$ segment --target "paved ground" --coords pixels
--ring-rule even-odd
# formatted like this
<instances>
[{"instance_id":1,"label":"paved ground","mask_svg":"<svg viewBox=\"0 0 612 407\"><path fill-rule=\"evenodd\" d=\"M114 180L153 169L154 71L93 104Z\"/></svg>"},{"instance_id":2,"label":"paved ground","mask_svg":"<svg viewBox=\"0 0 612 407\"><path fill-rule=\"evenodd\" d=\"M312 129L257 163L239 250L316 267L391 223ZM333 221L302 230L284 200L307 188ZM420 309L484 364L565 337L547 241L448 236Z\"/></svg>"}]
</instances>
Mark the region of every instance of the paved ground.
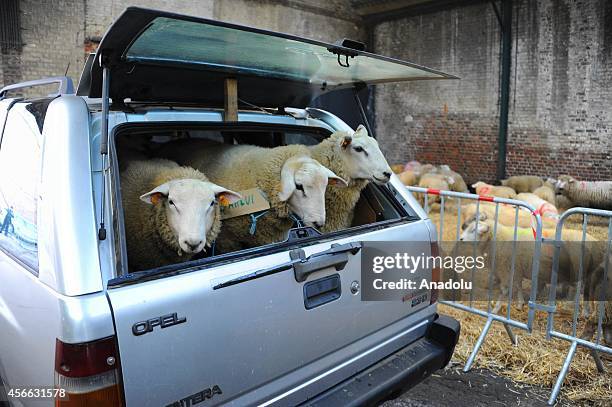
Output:
<instances>
[{"instance_id":1,"label":"paved ground","mask_svg":"<svg viewBox=\"0 0 612 407\"><path fill-rule=\"evenodd\" d=\"M546 406L550 390L532 386L518 385L507 378L498 376L487 370L475 369L467 373L463 373L460 366L451 366L433 375L395 400L387 401L381 407L427 407L432 406L441 407L445 406L454 407L517 406L542 407ZM562 403L557 406L566 406L571 404Z\"/></svg>"}]
</instances>

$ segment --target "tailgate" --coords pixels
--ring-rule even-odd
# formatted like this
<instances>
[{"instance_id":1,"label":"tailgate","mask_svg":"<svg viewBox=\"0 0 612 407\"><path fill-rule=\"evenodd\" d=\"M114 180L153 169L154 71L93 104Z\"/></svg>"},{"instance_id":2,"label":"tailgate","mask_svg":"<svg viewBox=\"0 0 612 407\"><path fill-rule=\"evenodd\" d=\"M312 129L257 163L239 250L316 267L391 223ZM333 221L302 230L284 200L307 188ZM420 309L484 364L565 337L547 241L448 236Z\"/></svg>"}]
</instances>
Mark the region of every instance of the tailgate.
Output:
<instances>
[{"instance_id":1,"label":"tailgate","mask_svg":"<svg viewBox=\"0 0 612 407\"><path fill-rule=\"evenodd\" d=\"M231 401L236 405L293 405L314 396L424 335L428 322L432 320L434 311L428 299L412 307L411 302L365 302L350 290L361 281L360 251L341 252L342 261L328 261L318 257L317 267L301 267L300 272L306 272L305 281L298 282L293 267L278 269L278 265L291 261L288 251L135 284L108 289L108 296L114 313L127 406L156 405L191 405L203 400L207 406ZM430 253L429 231L425 221L417 221L338 240L333 243L343 245L361 241L423 241L419 252ZM330 249L330 242L305 247L303 255L308 256ZM420 270L420 276L430 278L431 270ZM256 279L252 273L270 270Z\"/></svg>"}]
</instances>

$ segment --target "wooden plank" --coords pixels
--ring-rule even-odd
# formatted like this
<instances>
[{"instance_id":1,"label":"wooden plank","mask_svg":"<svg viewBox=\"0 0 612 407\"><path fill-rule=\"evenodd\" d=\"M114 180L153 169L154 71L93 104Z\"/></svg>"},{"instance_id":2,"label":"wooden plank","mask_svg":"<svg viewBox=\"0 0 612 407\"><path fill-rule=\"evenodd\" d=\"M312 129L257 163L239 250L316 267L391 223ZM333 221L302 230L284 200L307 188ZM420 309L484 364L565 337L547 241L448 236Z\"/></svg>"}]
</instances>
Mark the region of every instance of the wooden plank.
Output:
<instances>
[{"instance_id":1,"label":"wooden plank","mask_svg":"<svg viewBox=\"0 0 612 407\"><path fill-rule=\"evenodd\" d=\"M225 81L224 92L225 96L224 105L224 121L234 122L238 120L238 96L237 79L233 78L226 78Z\"/></svg>"}]
</instances>

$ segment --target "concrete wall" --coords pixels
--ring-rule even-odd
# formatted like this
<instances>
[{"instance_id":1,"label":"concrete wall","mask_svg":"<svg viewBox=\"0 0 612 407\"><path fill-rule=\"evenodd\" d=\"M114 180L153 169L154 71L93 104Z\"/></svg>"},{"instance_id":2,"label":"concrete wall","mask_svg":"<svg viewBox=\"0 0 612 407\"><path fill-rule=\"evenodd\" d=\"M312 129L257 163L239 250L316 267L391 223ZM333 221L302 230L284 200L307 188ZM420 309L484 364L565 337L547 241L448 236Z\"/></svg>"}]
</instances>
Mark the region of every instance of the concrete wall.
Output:
<instances>
[{"instance_id":1,"label":"concrete wall","mask_svg":"<svg viewBox=\"0 0 612 407\"><path fill-rule=\"evenodd\" d=\"M612 81L612 2L604 0L579 1L561 0L515 0L513 30L513 40L507 172L511 175L528 174L555 176L564 172L585 179L612 179L612 173ZM378 134L390 161L405 162L414 159L437 163L447 163L473 181L480 179L494 181L497 157L497 143L500 35L497 20L489 4L484 3L383 23L375 27L375 48L377 52L397 56L461 76L460 81L414 83L381 87L376 93L376 123Z\"/></svg>"},{"instance_id":2,"label":"concrete wall","mask_svg":"<svg viewBox=\"0 0 612 407\"><path fill-rule=\"evenodd\" d=\"M84 59L83 45L84 37L84 23L85 9L83 0L54 0L50 1L20 0L21 14L20 18L23 47L21 50L8 50L0 53L0 85L35 79L48 76L60 76L68 72L68 75L78 79L81 71Z\"/></svg>"},{"instance_id":3,"label":"concrete wall","mask_svg":"<svg viewBox=\"0 0 612 407\"><path fill-rule=\"evenodd\" d=\"M350 11L349 0L176 0L118 0L110 1L88 0L20 0L22 35L24 46L22 50L0 53L0 85L50 76L64 75L69 64L68 73L76 82L79 78L86 54L94 50L105 31L127 6L139 6L234 22L332 42L342 37L362 39L366 34L357 16Z\"/></svg>"}]
</instances>

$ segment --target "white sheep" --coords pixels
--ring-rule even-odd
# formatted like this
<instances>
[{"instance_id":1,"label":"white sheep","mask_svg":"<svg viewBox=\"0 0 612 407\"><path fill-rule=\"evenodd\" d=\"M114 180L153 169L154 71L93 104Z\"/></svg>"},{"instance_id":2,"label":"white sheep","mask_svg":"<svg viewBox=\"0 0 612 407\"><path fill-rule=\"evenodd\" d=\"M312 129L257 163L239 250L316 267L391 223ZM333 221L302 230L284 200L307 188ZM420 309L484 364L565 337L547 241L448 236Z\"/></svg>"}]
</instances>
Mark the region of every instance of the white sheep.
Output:
<instances>
[{"instance_id":1,"label":"white sheep","mask_svg":"<svg viewBox=\"0 0 612 407\"><path fill-rule=\"evenodd\" d=\"M495 222L483 215L477 223L475 219L465 227L459 240L463 242L479 242L479 251L483 255L492 248L491 242L495 240L497 242L495 254L495 270L488 272L494 272L494 281L499 284L500 290L494 313L499 310L502 301L508 291L512 266L512 256L509 252L513 245L506 243L514 240L514 227L509 227L499 223L495 226ZM521 243L516 244L517 253L514 258L514 274L512 287L513 293L517 294L519 308L525 303L521 283L523 278L531 278L532 264L534 245L528 244L535 241L531 230L526 230L527 233L517 233L516 240ZM493 256L486 256L488 269L491 270ZM538 290L543 289L545 282L538 280Z\"/></svg>"},{"instance_id":2,"label":"white sheep","mask_svg":"<svg viewBox=\"0 0 612 407\"><path fill-rule=\"evenodd\" d=\"M441 191L444 190L448 191L451 190L451 186L454 182L453 178L447 175L440 174L434 173L427 173L420 177L418 187L439 190ZM439 195L427 194L428 202L428 211L432 206L433 204L442 202ZM419 194L417 199L421 205L421 206L425 207L425 194Z\"/></svg>"},{"instance_id":3,"label":"white sheep","mask_svg":"<svg viewBox=\"0 0 612 407\"><path fill-rule=\"evenodd\" d=\"M177 163L167 160L158 159L143 161L132 161L121 176L122 201L124 212L129 267L134 270L142 270L190 260L195 255L211 245L219 233L221 226L219 206L215 203L220 199L230 203L241 198L239 194L212 183L200 172L192 168L180 167Z\"/></svg>"},{"instance_id":4,"label":"white sheep","mask_svg":"<svg viewBox=\"0 0 612 407\"><path fill-rule=\"evenodd\" d=\"M560 285L576 282L578 278L580 267L583 267L583 277L588 281L595 267L602 257L602 249L594 246L595 238L586 232L585 241L590 243L583 249L581 244L583 232L564 228L561 238L561 245L558 273L558 281ZM484 246L494 240L494 232L496 229L495 240L499 242L513 242L515 234L515 227L505 225L500 222L495 226L494 218L490 217L486 212L479 212L479 223L474 216L468 220L468 224L464 225L460 240L468 242L478 241L481 252L485 248L490 250L491 246ZM518 296L518 303L522 305L524 301L521 282L523 278L531 279L533 252L535 246L527 242L535 242L532 228L516 227L517 252L515 258L515 273L513 290ZM496 264L495 277L501 284L501 291L500 298L508 288L509 274L511 267L512 256L508 251L513 244L500 244L496 249ZM538 285L538 292L542 291L546 283L550 281L554 251L551 245L542 245L541 249ZM555 239L555 229L542 229L542 237L550 240ZM586 300L588 294L585 289L584 295ZM496 307L498 311L500 304L499 300Z\"/></svg>"},{"instance_id":5,"label":"white sheep","mask_svg":"<svg viewBox=\"0 0 612 407\"><path fill-rule=\"evenodd\" d=\"M461 192L469 192L466 184L461 175L454 171L447 165L440 165L437 170L437 173L452 177L453 182L448 185L452 191Z\"/></svg>"},{"instance_id":6,"label":"white sheep","mask_svg":"<svg viewBox=\"0 0 612 407\"><path fill-rule=\"evenodd\" d=\"M533 193L519 193L516 197L516 199L527 203L534 207L541 216L554 219L558 219L558 209L552 204L541 198Z\"/></svg>"},{"instance_id":7,"label":"white sheep","mask_svg":"<svg viewBox=\"0 0 612 407\"><path fill-rule=\"evenodd\" d=\"M544 183L543 179L537 176L525 175L521 176L512 176L507 179L501 181L501 185L510 187L516 191L517 193L532 192L537 188L543 185Z\"/></svg>"},{"instance_id":8,"label":"white sheep","mask_svg":"<svg viewBox=\"0 0 612 407\"><path fill-rule=\"evenodd\" d=\"M551 204L556 206L555 188L554 185L546 181L543 185L537 188L532 193Z\"/></svg>"},{"instance_id":9,"label":"white sheep","mask_svg":"<svg viewBox=\"0 0 612 407\"><path fill-rule=\"evenodd\" d=\"M413 186L417 184L418 182L418 178L414 171L412 170L407 170L397 174L399 178L403 185L408 186Z\"/></svg>"},{"instance_id":10,"label":"white sheep","mask_svg":"<svg viewBox=\"0 0 612 407\"><path fill-rule=\"evenodd\" d=\"M252 220L248 215L225 219L223 231L217 241L220 252L225 252L263 245L284 240L294 223L293 215L297 215L307 226L322 227L326 221L325 192L328 184L337 187L347 187L347 182L310 156L310 148L300 145L293 145L268 148L246 145L230 145L199 140L174 141L161 152L184 164L190 165L206 173L210 179L237 191L258 188L264 193L270 203L270 210L257 219L255 232L251 234Z\"/></svg>"},{"instance_id":11,"label":"white sheep","mask_svg":"<svg viewBox=\"0 0 612 407\"><path fill-rule=\"evenodd\" d=\"M603 334L603 338L608 347L612 347L612 275L612 261L608 260L608 274L606 279L604 279L606 266L603 260L586 280L585 295L592 302L593 312L588 318L581 336L582 339L591 340L597 328L599 312L599 301L603 300L602 328ZM605 280L608 284L603 284Z\"/></svg>"},{"instance_id":12,"label":"white sheep","mask_svg":"<svg viewBox=\"0 0 612 407\"><path fill-rule=\"evenodd\" d=\"M517 223L520 228L531 228L536 226L535 219L527 209L519 207L517 220L516 207L511 205L500 204L497 213L499 223L508 226L513 226ZM462 224L464 228L475 219L477 208L480 215L486 215L487 218L494 219L496 212L496 203L484 202L472 203L463 206L461 212ZM553 229L557 227L557 219L545 216L541 218L544 228Z\"/></svg>"},{"instance_id":13,"label":"white sheep","mask_svg":"<svg viewBox=\"0 0 612 407\"><path fill-rule=\"evenodd\" d=\"M479 181L472 185L478 195L483 195L494 196L502 198L513 199L517 196L515 190L510 187L506 186L495 186Z\"/></svg>"},{"instance_id":14,"label":"white sheep","mask_svg":"<svg viewBox=\"0 0 612 407\"><path fill-rule=\"evenodd\" d=\"M379 184L386 184L392 175L392 171L374 138L369 136L364 126L360 125L354 133L339 131L334 133L315 146L309 147L312 157L348 182L348 188L340 189L328 188L325 197L325 204L327 216L325 225L319 229L326 233L344 229L350 227L352 223L354 209L360 197L362 191L370 181Z\"/></svg>"},{"instance_id":15,"label":"white sheep","mask_svg":"<svg viewBox=\"0 0 612 407\"><path fill-rule=\"evenodd\" d=\"M603 209L607 210L612 209L612 181L579 181L568 175L563 175L558 178L556 186L562 195L566 196L575 206L580 206Z\"/></svg>"}]
</instances>

